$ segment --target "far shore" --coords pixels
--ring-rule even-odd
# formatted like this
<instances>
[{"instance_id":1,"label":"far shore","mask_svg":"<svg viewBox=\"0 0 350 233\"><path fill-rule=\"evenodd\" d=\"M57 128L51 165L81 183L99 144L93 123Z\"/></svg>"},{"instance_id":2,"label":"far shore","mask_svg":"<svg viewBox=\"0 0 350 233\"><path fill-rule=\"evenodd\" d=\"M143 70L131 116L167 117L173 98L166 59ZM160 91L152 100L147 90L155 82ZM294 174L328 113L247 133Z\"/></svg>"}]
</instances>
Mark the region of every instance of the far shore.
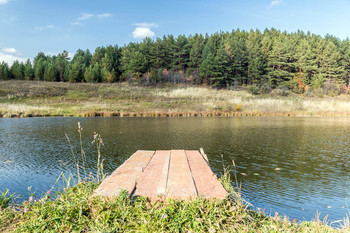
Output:
<instances>
[{"instance_id":1,"label":"far shore","mask_svg":"<svg viewBox=\"0 0 350 233\"><path fill-rule=\"evenodd\" d=\"M180 112L182 113L176 112L165 113L163 112L112 112L88 112L88 113L73 115L54 115L46 114L48 115L22 114L0 115L0 118L21 118L44 117L116 117L123 118L127 117L131 118L144 117L151 117L155 118L160 117L164 118L169 117L350 117L350 113L326 112L319 113L301 114L290 112Z\"/></svg>"},{"instance_id":2,"label":"far shore","mask_svg":"<svg viewBox=\"0 0 350 233\"><path fill-rule=\"evenodd\" d=\"M239 90L230 90L226 89L218 90L203 86L169 84L152 87L131 86L126 83L101 83L97 84L81 83L61 83L30 81L0 81L0 117L4 118L27 117L253 117L257 116L266 117L350 117L350 95L342 95L333 97L327 96L307 96L291 93L283 97L272 92L266 95L254 95L250 93L243 87Z\"/></svg>"}]
</instances>

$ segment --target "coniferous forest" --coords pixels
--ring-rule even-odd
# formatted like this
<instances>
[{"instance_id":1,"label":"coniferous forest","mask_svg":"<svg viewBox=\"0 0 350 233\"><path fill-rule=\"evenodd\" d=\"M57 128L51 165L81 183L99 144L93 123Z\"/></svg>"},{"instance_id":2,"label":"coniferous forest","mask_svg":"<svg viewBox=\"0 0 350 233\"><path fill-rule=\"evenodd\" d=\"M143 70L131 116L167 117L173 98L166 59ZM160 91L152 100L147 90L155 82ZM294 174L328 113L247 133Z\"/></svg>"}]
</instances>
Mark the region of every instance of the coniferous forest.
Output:
<instances>
[{"instance_id":1,"label":"coniferous forest","mask_svg":"<svg viewBox=\"0 0 350 233\"><path fill-rule=\"evenodd\" d=\"M69 58L67 50L55 56L49 56L39 52L32 62L28 59L25 63L15 61L10 68L4 61L0 66L0 80L6 80L10 79L67 82L123 82L138 83L142 85L154 85L165 82L174 83L186 83L196 85L208 85L218 88L232 88L243 85L250 85L266 92L273 88L287 88L297 93L303 93L309 90L315 90L327 87L335 90L339 93L348 91L350 72L350 39L342 40L330 35L321 36L301 31L290 33L284 32L274 29L267 29L262 32L258 30L245 31L237 30L230 32L221 32L210 35L197 34L188 36L180 35L176 37L169 35L154 40L147 38L139 43L133 43L120 47L116 45L96 48L93 54L88 50L77 50L73 58Z\"/></svg>"}]
</instances>

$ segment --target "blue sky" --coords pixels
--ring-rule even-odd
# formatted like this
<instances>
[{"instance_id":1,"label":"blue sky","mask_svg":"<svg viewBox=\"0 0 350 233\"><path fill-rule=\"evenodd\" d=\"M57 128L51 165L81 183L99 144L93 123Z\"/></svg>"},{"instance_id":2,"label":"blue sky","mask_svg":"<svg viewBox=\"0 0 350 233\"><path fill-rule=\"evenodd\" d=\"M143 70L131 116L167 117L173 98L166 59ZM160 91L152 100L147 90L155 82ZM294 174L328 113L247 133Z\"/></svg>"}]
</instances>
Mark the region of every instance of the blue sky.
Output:
<instances>
[{"instance_id":1,"label":"blue sky","mask_svg":"<svg viewBox=\"0 0 350 233\"><path fill-rule=\"evenodd\" d=\"M41 51L51 55L67 50L73 55L77 49L88 49L92 52L99 46L111 45L117 44L121 46L130 42L141 41L143 37L148 36L154 38L169 34L177 35L182 34L188 35L198 33L213 33L219 31L230 31L237 28L246 30L255 29L263 30L272 27L290 32L300 29L324 36L328 33L343 39L350 37L350 0L240 0L147 0L98 0L30 0L0 0L0 61L4 60L11 64L15 58L22 61L28 58L32 59Z\"/></svg>"}]
</instances>

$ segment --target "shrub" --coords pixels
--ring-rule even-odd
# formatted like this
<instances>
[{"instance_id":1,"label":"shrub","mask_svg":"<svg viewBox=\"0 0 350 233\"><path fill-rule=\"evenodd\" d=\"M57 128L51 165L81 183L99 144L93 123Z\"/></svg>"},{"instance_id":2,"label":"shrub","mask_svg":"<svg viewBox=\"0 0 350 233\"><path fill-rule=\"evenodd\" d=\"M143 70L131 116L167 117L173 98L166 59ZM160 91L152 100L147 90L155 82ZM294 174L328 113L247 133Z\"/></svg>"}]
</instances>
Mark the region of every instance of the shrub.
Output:
<instances>
[{"instance_id":1,"label":"shrub","mask_svg":"<svg viewBox=\"0 0 350 233\"><path fill-rule=\"evenodd\" d=\"M312 88L308 88L304 93L304 96L311 97L312 97L314 93L313 92L311 89Z\"/></svg>"},{"instance_id":2,"label":"shrub","mask_svg":"<svg viewBox=\"0 0 350 233\"><path fill-rule=\"evenodd\" d=\"M284 85L279 88L276 89L271 93L278 96L287 96L291 93L290 92L287 86Z\"/></svg>"},{"instance_id":3,"label":"shrub","mask_svg":"<svg viewBox=\"0 0 350 233\"><path fill-rule=\"evenodd\" d=\"M324 94L323 89L319 88L316 89L312 92L314 92L314 96L321 97L323 97Z\"/></svg>"},{"instance_id":4,"label":"shrub","mask_svg":"<svg viewBox=\"0 0 350 233\"><path fill-rule=\"evenodd\" d=\"M260 88L260 92L263 94L269 94L272 90L272 89L268 83L264 83Z\"/></svg>"},{"instance_id":5,"label":"shrub","mask_svg":"<svg viewBox=\"0 0 350 233\"><path fill-rule=\"evenodd\" d=\"M254 85L248 87L248 91L250 94L257 95L259 94L259 90L258 86Z\"/></svg>"},{"instance_id":6,"label":"shrub","mask_svg":"<svg viewBox=\"0 0 350 233\"><path fill-rule=\"evenodd\" d=\"M332 96L336 96L340 94L340 88L338 84L334 81L328 81L330 80L326 81L323 85L323 90L326 95Z\"/></svg>"}]
</instances>

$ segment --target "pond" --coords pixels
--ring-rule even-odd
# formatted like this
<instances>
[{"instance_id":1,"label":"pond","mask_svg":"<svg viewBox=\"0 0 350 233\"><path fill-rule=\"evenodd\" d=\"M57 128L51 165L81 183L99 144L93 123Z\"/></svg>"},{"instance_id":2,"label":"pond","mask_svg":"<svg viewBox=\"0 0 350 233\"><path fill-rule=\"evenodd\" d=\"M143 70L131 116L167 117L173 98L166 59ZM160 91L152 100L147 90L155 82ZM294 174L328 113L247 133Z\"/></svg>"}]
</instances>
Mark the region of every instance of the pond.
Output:
<instances>
[{"instance_id":1,"label":"pond","mask_svg":"<svg viewBox=\"0 0 350 233\"><path fill-rule=\"evenodd\" d=\"M246 117L244 118L40 118L0 119L0 192L9 187L11 193L16 193L27 199L30 192L35 192L38 196L51 188L62 172L67 176L76 174L75 165L71 150L65 134L70 138L75 156L80 157L78 122L83 126L82 140L84 149L87 155L86 172L95 174L97 154L95 145L91 143L95 131L103 138L102 156L104 160L104 172L111 173L131 155L137 150L184 149L198 149L203 147L208 156L212 170L218 175L223 174L223 166L232 166L232 160L236 165L236 169L231 171L231 178L236 173L244 198L256 208L266 209L267 213L274 215L276 211L281 215L287 215L290 219L307 220L314 219L317 212L321 213L321 218L327 215L330 221L341 220L349 213L350 183L350 118L306 118ZM61 186L60 182L55 186Z\"/></svg>"}]
</instances>

